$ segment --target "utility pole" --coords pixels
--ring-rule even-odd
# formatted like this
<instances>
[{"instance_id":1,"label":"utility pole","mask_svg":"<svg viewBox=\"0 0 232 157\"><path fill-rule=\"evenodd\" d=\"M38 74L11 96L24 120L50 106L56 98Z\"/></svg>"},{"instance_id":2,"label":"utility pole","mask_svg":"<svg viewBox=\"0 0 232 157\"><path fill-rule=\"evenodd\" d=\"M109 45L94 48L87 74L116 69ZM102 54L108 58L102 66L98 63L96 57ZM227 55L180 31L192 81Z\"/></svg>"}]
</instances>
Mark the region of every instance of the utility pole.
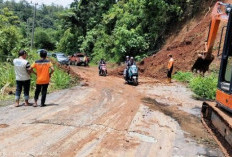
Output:
<instances>
[{"instance_id":1,"label":"utility pole","mask_svg":"<svg viewBox=\"0 0 232 157\"><path fill-rule=\"evenodd\" d=\"M31 44L31 51L33 49L34 43L34 33L35 25L36 11L36 5L38 5L38 3L35 3L34 5L34 9L33 20L32 31Z\"/></svg>"},{"instance_id":2,"label":"utility pole","mask_svg":"<svg viewBox=\"0 0 232 157\"><path fill-rule=\"evenodd\" d=\"M27 19L26 32L27 39L29 39L30 30L29 19Z\"/></svg>"},{"instance_id":3,"label":"utility pole","mask_svg":"<svg viewBox=\"0 0 232 157\"><path fill-rule=\"evenodd\" d=\"M76 11L77 9L77 3L78 5L77 0L75 0Z\"/></svg>"}]
</instances>

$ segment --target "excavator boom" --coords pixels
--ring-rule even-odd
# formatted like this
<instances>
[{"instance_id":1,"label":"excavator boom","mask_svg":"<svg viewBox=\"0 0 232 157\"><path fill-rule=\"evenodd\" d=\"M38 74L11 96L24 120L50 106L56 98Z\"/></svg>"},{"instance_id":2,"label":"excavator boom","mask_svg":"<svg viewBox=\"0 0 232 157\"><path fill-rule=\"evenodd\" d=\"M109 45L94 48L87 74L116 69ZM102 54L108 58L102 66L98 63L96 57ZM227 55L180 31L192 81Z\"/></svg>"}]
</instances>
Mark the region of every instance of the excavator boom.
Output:
<instances>
[{"instance_id":1,"label":"excavator boom","mask_svg":"<svg viewBox=\"0 0 232 157\"><path fill-rule=\"evenodd\" d=\"M228 21L229 15L228 17L228 12L230 12L232 6L231 4L223 3L218 1L215 5L212 10L210 25L208 35L207 41L206 41L204 46L204 50L198 51L197 50L197 55L198 55L197 59L192 67L192 71L195 72L193 71L199 72L204 74L208 70L211 63L214 59L214 57L212 54L213 48L217 35L217 34L221 21Z\"/></svg>"},{"instance_id":2,"label":"excavator boom","mask_svg":"<svg viewBox=\"0 0 232 157\"><path fill-rule=\"evenodd\" d=\"M203 51L199 52L201 57L204 59L208 59L208 60L212 59L212 52L213 48L217 35L217 34L219 27L221 21L228 21L228 15L227 13L228 9L232 6L229 4L224 3L220 2L217 2L214 7L212 11L211 17L210 28L209 30L207 42L205 42L205 49Z\"/></svg>"}]
</instances>

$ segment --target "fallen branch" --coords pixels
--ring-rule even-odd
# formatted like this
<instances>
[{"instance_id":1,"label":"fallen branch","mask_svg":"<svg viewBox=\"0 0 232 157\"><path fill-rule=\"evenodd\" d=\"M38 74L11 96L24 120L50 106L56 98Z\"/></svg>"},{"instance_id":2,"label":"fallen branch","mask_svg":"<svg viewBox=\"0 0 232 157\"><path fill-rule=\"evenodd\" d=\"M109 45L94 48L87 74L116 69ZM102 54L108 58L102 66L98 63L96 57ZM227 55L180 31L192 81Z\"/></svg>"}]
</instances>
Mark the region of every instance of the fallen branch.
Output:
<instances>
[{"instance_id":1,"label":"fallen branch","mask_svg":"<svg viewBox=\"0 0 232 157\"><path fill-rule=\"evenodd\" d=\"M8 81L1 89L0 91L1 95L3 95L6 89L10 84Z\"/></svg>"}]
</instances>

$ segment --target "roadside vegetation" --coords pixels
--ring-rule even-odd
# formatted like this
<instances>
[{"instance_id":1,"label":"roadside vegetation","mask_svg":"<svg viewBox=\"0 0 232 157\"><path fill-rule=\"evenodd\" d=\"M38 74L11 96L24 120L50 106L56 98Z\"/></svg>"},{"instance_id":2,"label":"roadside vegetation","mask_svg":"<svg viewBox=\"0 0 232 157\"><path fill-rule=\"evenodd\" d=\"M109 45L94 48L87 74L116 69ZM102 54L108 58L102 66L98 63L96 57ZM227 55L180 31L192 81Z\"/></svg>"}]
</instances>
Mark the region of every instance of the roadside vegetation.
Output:
<instances>
[{"instance_id":1,"label":"roadside vegetation","mask_svg":"<svg viewBox=\"0 0 232 157\"><path fill-rule=\"evenodd\" d=\"M217 86L218 78L218 77L217 73L212 73L209 75L204 77L200 75L196 74L195 76L193 73L189 72L184 72L178 71L177 73L173 75L173 78L181 82L187 83L189 87L194 93L196 98L204 99L208 99L212 100L215 99Z\"/></svg>"}]
</instances>

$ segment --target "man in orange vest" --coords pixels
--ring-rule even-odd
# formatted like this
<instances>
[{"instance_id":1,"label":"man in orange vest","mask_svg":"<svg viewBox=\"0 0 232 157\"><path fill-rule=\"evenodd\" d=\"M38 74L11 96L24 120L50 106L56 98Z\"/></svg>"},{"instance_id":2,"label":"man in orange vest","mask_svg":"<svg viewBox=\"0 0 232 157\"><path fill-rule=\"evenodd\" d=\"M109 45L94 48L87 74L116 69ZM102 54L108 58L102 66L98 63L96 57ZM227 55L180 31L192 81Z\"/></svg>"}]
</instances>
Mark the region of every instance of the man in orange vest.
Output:
<instances>
[{"instance_id":1,"label":"man in orange vest","mask_svg":"<svg viewBox=\"0 0 232 157\"><path fill-rule=\"evenodd\" d=\"M170 57L168 64L168 70L167 75L168 79L168 83L171 83L171 77L173 69L173 67L174 59L173 59L171 54L169 54L169 59Z\"/></svg>"},{"instance_id":2,"label":"man in orange vest","mask_svg":"<svg viewBox=\"0 0 232 157\"><path fill-rule=\"evenodd\" d=\"M41 59L36 61L32 64L31 68L35 69L36 71L37 78L36 81L36 87L34 99L35 101L34 107L38 106L37 105L37 102L39 95L42 89L41 107L47 106L45 104L45 102L47 93L47 89L50 81L51 76L54 71L54 69L52 63L48 60L46 59L47 55L47 52L45 50L41 50L40 53L40 55Z\"/></svg>"}]
</instances>

